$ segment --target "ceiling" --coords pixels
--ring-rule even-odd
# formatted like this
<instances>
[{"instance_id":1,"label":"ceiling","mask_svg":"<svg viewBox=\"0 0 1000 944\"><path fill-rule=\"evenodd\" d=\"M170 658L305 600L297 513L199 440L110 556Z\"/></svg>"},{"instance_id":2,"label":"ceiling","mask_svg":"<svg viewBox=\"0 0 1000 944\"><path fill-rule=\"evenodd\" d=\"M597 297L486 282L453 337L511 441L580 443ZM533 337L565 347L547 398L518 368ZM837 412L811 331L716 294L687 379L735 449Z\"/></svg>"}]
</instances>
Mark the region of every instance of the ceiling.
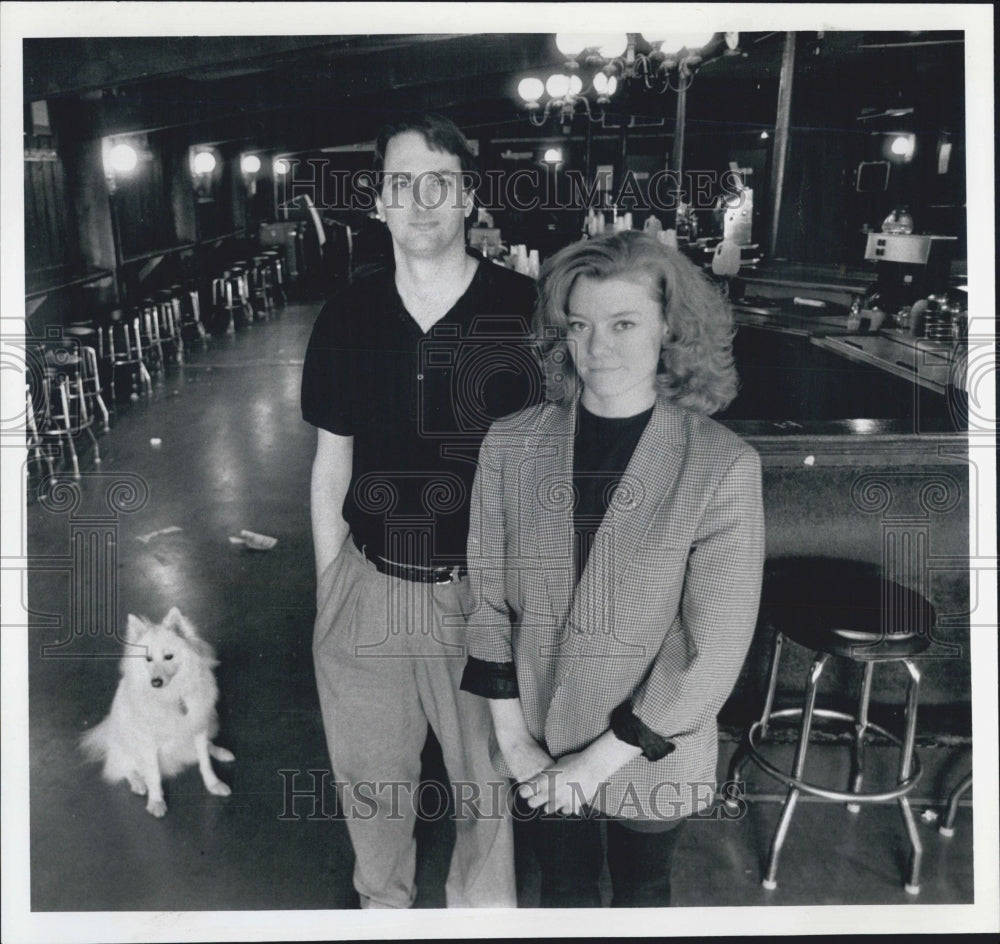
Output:
<instances>
[{"instance_id":1,"label":"ceiling","mask_svg":"<svg viewBox=\"0 0 1000 944\"><path fill-rule=\"evenodd\" d=\"M61 137L81 140L115 134L175 129L192 143L249 142L264 150L295 150L369 140L390 111L435 109L453 115L464 128L525 121L516 96L516 79L525 72L555 68L563 63L550 34L380 34L332 36L44 38L24 40L24 101L46 99L57 118ZM811 32L798 34L796 75L823 81L846 75L870 75L872 88L918 75L921 69L955 72L951 61L962 59L961 33L915 33ZM766 86L772 97L781 69L785 33L740 33L740 53L704 64L697 82L735 89Z\"/></svg>"}]
</instances>

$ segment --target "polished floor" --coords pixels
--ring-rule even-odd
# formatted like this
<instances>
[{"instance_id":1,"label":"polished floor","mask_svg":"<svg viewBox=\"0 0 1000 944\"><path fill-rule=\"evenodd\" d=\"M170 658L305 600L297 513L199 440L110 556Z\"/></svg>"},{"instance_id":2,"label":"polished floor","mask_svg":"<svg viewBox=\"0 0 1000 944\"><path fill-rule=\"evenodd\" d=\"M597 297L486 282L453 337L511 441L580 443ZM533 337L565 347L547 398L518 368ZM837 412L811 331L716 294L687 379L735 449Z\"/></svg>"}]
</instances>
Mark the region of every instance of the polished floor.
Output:
<instances>
[{"instance_id":1,"label":"polished floor","mask_svg":"<svg viewBox=\"0 0 1000 944\"><path fill-rule=\"evenodd\" d=\"M280 316L213 343L155 379L153 396L118 408L110 432L100 439L101 469L85 454L78 506L56 500L28 504L30 606L30 871L32 911L47 912L341 909L357 906L351 883L352 855L344 824L309 797L290 798L329 768L309 654L315 598L307 486L315 432L300 420L298 397L302 357L317 304L288 305ZM909 847L898 812L893 805L868 807L854 817L837 805L803 801L795 814L774 892L761 888L761 867L780 806L769 793L737 820L706 819L691 823L677 856L674 896L679 907L962 904L973 901L972 808L963 803L950 841L922 822L918 827L926 849L920 897L906 895L901 878ZM168 814L156 821L125 785L107 786L77 751L77 738L107 712L117 680L114 639L76 632L70 612L83 601L73 555L82 535L102 528L114 538L92 549L108 584L109 602L120 624L131 611L159 619L176 604L218 649L221 729L217 742L235 752L236 763L216 767L233 792L227 799L208 795L195 769L166 784ZM446 819L421 825L418 907L441 908L450 834ZM278 538L273 550L258 553L228 540L244 528ZM521 859L522 903L530 907L537 893L529 856ZM439 766L433 741L425 750L429 772Z\"/></svg>"}]
</instances>

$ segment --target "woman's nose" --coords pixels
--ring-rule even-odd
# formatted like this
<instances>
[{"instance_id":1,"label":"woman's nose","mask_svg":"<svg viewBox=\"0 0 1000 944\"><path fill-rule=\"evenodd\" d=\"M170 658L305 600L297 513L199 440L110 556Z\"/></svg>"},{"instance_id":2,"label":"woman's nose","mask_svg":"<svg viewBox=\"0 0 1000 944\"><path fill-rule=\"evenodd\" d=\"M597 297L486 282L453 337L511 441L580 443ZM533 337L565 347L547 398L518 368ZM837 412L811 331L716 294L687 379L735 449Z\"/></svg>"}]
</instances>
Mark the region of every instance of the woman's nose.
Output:
<instances>
[{"instance_id":1,"label":"woman's nose","mask_svg":"<svg viewBox=\"0 0 1000 944\"><path fill-rule=\"evenodd\" d=\"M608 350L610 346L610 339L604 331L596 329L591 331L588 340L588 353L593 356L602 354Z\"/></svg>"}]
</instances>

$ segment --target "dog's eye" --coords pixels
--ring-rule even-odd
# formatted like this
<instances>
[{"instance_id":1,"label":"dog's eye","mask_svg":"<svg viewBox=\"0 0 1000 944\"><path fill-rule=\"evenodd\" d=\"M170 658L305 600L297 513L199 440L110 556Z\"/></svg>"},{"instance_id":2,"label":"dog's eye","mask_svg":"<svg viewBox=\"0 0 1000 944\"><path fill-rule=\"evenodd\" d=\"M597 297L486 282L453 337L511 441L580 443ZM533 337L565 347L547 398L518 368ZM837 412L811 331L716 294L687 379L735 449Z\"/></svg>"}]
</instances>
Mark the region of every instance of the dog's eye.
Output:
<instances>
[{"instance_id":1,"label":"dog's eye","mask_svg":"<svg viewBox=\"0 0 1000 944\"><path fill-rule=\"evenodd\" d=\"M163 658L167 661L174 659L173 658L173 654L171 653L166 653Z\"/></svg>"},{"instance_id":2,"label":"dog's eye","mask_svg":"<svg viewBox=\"0 0 1000 944\"><path fill-rule=\"evenodd\" d=\"M147 654L146 657L145 656L147 662L151 662L153 661L153 657L151 655Z\"/></svg>"}]
</instances>

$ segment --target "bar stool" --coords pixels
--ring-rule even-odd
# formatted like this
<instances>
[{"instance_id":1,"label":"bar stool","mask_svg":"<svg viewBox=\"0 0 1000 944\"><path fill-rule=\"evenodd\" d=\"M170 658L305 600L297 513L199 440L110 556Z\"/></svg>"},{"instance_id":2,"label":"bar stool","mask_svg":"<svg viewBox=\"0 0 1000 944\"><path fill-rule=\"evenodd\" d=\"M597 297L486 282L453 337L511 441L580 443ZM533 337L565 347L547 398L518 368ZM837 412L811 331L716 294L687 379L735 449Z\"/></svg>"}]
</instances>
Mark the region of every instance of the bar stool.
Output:
<instances>
[{"instance_id":1,"label":"bar stool","mask_svg":"<svg viewBox=\"0 0 1000 944\"><path fill-rule=\"evenodd\" d=\"M101 337L92 320L70 323L62 331L68 342L72 343L79 352L82 385L89 409L94 419L101 418L104 432L110 430L110 418L103 396L103 391L100 352Z\"/></svg>"},{"instance_id":2,"label":"bar stool","mask_svg":"<svg viewBox=\"0 0 1000 944\"><path fill-rule=\"evenodd\" d=\"M97 353L94 347L80 343L80 337L97 342L97 330L80 324L63 327L64 338L50 339L43 343L45 374L50 381L65 376L68 382L68 394L71 402L78 398L85 400L82 406L91 423L100 418L104 433L110 429L110 418L104 401Z\"/></svg>"},{"instance_id":3,"label":"bar stool","mask_svg":"<svg viewBox=\"0 0 1000 944\"><path fill-rule=\"evenodd\" d=\"M224 272L222 276L213 280L214 334L230 334L251 324L253 317L253 311L248 299L244 269L237 267L232 267Z\"/></svg>"},{"instance_id":4,"label":"bar stool","mask_svg":"<svg viewBox=\"0 0 1000 944\"><path fill-rule=\"evenodd\" d=\"M156 296L156 307L158 318L160 343L164 358L170 360L176 364L183 364L183 341L181 331L180 298L169 289L159 290Z\"/></svg>"},{"instance_id":5,"label":"bar stool","mask_svg":"<svg viewBox=\"0 0 1000 944\"><path fill-rule=\"evenodd\" d=\"M272 282L273 281L271 264L269 259L261 254L253 257L249 273L250 297L256 315L261 318L267 318L274 309L274 300Z\"/></svg>"},{"instance_id":6,"label":"bar stool","mask_svg":"<svg viewBox=\"0 0 1000 944\"><path fill-rule=\"evenodd\" d=\"M150 374L156 374L163 370L165 363L163 347L160 332L160 315L156 302L151 298L145 298L139 306L137 312L139 318L142 358Z\"/></svg>"},{"instance_id":7,"label":"bar stool","mask_svg":"<svg viewBox=\"0 0 1000 944\"><path fill-rule=\"evenodd\" d=\"M46 419L43 408L41 411L36 403L32 383L25 383L26 404L25 410L26 424L27 463L29 468L32 461L38 464L44 464L50 479L54 477L53 453L43 440L40 430L45 428ZM44 393L40 392L43 398Z\"/></svg>"},{"instance_id":8,"label":"bar stool","mask_svg":"<svg viewBox=\"0 0 1000 944\"><path fill-rule=\"evenodd\" d=\"M251 271L252 265L250 261L242 259L233 262L225 274L226 278L232 283L234 301L238 301L242 311L243 326L252 324L255 314L251 297ZM237 328L242 327L237 318Z\"/></svg>"},{"instance_id":9,"label":"bar stool","mask_svg":"<svg viewBox=\"0 0 1000 944\"><path fill-rule=\"evenodd\" d=\"M74 479L81 479L79 460L74 440L79 433L86 432L91 440L94 452L93 462L96 467L101 464L99 445L92 428L93 421L83 389L79 371L66 372L61 364L56 370L47 369L44 385L44 417L42 425L38 432L42 440L55 444L60 452L67 455Z\"/></svg>"},{"instance_id":10,"label":"bar stool","mask_svg":"<svg viewBox=\"0 0 1000 944\"><path fill-rule=\"evenodd\" d=\"M101 328L99 333L101 357L106 368L112 402L117 402L117 376L122 371L128 371L131 383L130 398L137 400L140 394L150 394L152 390L152 380L144 359L142 335L138 314L128 318L122 310L117 309L111 313L109 322Z\"/></svg>"},{"instance_id":11,"label":"bar stool","mask_svg":"<svg viewBox=\"0 0 1000 944\"><path fill-rule=\"evenodd\" d=\"M186 289L180 285L173 285L170 290L178 300L180 333L182 342L186 344L199 344L206 348L208 343L206 330L201 315L200 293L196 287Z\"/></svg>"},{"instance_id":12,"label":"bar stool","mask_svg":"<svg viewBox=\"0 0 1000 944\"><path fill-rule=\"evenodd\" d=\"M269 261L272 274L272 289L276 306L283 306L287 300L287 294L285 290L284 265L281 251L277 249L267 249L262 251L261 255Z\"/></svg>"},{"instance_id":13,"label":"bar stool","mask_svg":"<svg viewBox=\"0 0 1000 944\"><path fill-rule=\"evenodd\" d=\"M767 693L761 718L749 727L729 766L729 782L742 784L742 769L747 759L788 788L780 819L771 843L763 886L774 890L779 857L799 795L803 793L846 804L849 812L858 813L862 804L897 800L912 849L905 889L909 894L918 894L922 848L908 796L922 774L915 746L920 671L911 659L929 647L936 613L924 596L883 577L876 567L855 561L820 558L793 558L769 562L761 609L771 620L775 633ZM846 791L805 780L805 759L813 724L815 718L847 722L853 726L850 784ZM903 732L902 737L869 720L869 705L875 664L902 664L908 675ZM856 715L816 707L818 685L830 658L845 660L864 667ZM781 657L786 640L813 652L813 662L807 678L802 707L773 710ZM888 789L864 790L864 737L874 731L900 747L896 781ZM777 720L800 722L792 770L786 773L765 759L760 748L770 726ZM728 799L726 805L735 807L735 800Z\"/></svg>"}]
</instances>

